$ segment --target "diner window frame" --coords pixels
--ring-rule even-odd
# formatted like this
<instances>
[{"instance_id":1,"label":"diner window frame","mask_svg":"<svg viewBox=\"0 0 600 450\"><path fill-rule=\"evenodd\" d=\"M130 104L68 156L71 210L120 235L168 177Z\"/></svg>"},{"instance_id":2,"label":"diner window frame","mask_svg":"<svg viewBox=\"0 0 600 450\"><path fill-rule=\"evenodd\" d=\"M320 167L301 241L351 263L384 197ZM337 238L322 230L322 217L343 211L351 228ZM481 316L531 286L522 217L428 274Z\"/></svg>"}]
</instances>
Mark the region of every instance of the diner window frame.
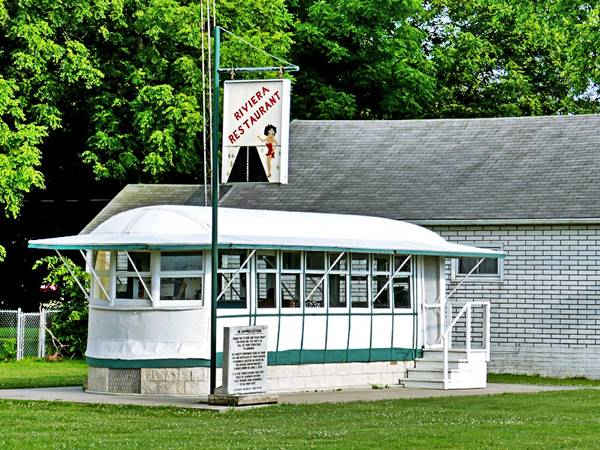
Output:
<instances>
[{"instance_id":1,"label":"diner window frame","mask_svg":"<svg viewBox=\"0 0 600 450\"><path fill-rule=\"evenodd\" d=\"M302 300L305 309L308 309L312 312L326 309L328 298L328 276L326 276L328 268L328 259L329 253L324 251L303 251L304 273L303 272L304 286ZM308 255L315 253L323 253L323 269L308 269ZM322 294L322 305L318 306L308 305L307 302L312 302L316 295L320 290ZM316 284L313 284L309 289L308 284L308 276L317 276ZM308 296L312 291L312 295L309 299Z\"/></svg>"},{"instance_id":2,"label":"diner window frame","mask_svg":"<svg viewBox=\"0 0 600 450\"><path fill-rule=\"evenodd\" d=\"M253 257L251 262L254 266L254 274L255 284L254 288L256 307L257 310L272 311L278 309L280 302L280 293L279 295L280 288L279 283L280 251L276 250L257 250ZM275 289L274 305L267 307L259 305L259 291L260 287L259 276L262 274L271 274L275 275L275 282L274 291ZM274 252L275 256L275 268L259 268L258 259L261 252Z\"/></svg>"},{"instance_id":3,"label":"diner window frame","mask_svg":"<svg viewBox=\"0 0 600 450\"><path fill-rule=\"evenodd\" d=\"M396 270L395 258L399 259L400 265L407 257L411 256L407 263L408 269L406 271L404 266L401 271L394 275L391 282L391 298L393 310L412 310L415 300L415 286L414 269L415 265L413 264L414 256L406 254L394 254L392 260L392 265L390 275L393 275ZM396 306L394 290L394 280L401 278L408 278L409 302L409 306Z\"/></svg>"},{"instance_id":4,"label":"diner window frame","mask_svg":"<svg viewBox=\"0 0 600 450\"><path fill-rule=\"evenodd\" d=\"M256 256L255 252L249 260L248 257L251 254L252 250L248 249L228 249L226 250L219 250L219 255L217 271L217 278L219 281L222 274L230 274L240 280L242 279L241 275L245 275L245 289L246 297L244 306L239 306L243 302L224 301L220 299L217 300L216 309L234 309L250 311L250 305L252 301L251 280L250 280L252 272L251 268L252 260ZM236 268L228 268L224 269L220 267L221 257L228 252L245 252L245 256L243 256L240 262L240 266ZM231 280L224 277L224 281L221 285L217 296L222 298L224 290ZM226 289L234 289L233 287L234 283L233 283Z\"/></svg>"},{"instance_id":5,"label":"diner window frame","mask_svg":"<svg viewBox=\"0 0 600 450\"><path fill-rule=\"evenodd\" d=\"M278 293L281 306L280 310L283 314L287 313L292 314L296 313L301 310L305 298L304 291L304 258L303 251L293 250L282 250L278 252L279 254L279 262L280 266L278 282ZM298 304L294 306L288 306L284 305L284 297L282 292L283 288L283 279L285 275L297 275L299 285L298 296ZM300 256L300 269L288 269L284 268L283 259L285 253L298 253Z\"/></svg>"},{"instance_id":6,"label":"diner window frame","mask_svg":"<svg viewBox=\"0 0 600 450\"><path fill-rule=\"evenodd\" d=\"M146 296L147 294L146 290L142 284L140 278L142 278L146 284L146 287L151 295L155 290L155 285L158 281L153 277L152 272L153 264L157 264L158 252L140 251L131 252L128 250L111 251L111 294L114 298L115 305L152 306L156 306L156 298L152 295L148 298L136 298L118 297L117 283L118 277L132 278L137 279L139 283L139 287ZM127 267L129 268L130 258L133 260L132 253L148 254L150 258L149 263L149 271L129 270L118 271L118 258L120 252L125 254L127 261ZM151 283L146 283L147 279Z\"/></svg>"},{"instance_id":7,"label":"diner window frame","mask_svg":"<svg viewBox=\"0 0 600 450\"><path fill-rule=\"evenodd\" d=\"M171 306L175 307L182 306L190 306L205 307L206 285L206 252L202 251L192 251L162 251L159 253L158 260L154 262L157 266L156 270L151 270L151 272L156 272L155 275L158 279L157 289L152 291L153 296L160 306ZM162 298L161 294L163 278L199 278L201 285L200 289L201 295L201 299L187 299L167 300ZM202 263L200 270L183 270L179 271L175 270L162 270L162 259L164 254L200 254ZM152 285L155 286L154 277L153 275ZM152 269L152 260L151 267Z\"/></svg>"}]
</instances>

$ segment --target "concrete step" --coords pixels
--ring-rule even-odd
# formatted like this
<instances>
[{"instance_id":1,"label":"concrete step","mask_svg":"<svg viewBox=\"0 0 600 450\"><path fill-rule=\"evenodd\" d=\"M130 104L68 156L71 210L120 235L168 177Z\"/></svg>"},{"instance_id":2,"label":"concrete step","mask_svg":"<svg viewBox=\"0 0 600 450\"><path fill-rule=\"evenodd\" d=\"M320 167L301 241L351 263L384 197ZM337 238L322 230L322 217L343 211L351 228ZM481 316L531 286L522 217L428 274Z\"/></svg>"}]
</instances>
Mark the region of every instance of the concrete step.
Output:
<instances>
[{"instance_id":1,"label":"concrete step","mask_svg":"<svg viewBox=\"0 0 600 450\"><path fill-rule=\"evenodd\" d=\"M425 389L444 389L443 381L422 380L418 379L408 379L404 382L405 388L409 388L418 389L416 388Z\"/></svg>"},{"instance_id":2,"label":"concrete step","mask_svg":"<svg viewBox=\"0 0 600 450\"><path fill-rule=\"evenodd\" d=\"M421 360L417 360L416 368L427 370L443 370L443 361L436 361L432 360L428 361ZM466 368L469 366L468 362L464 360L458 361L449 361L448 366L449 370L453 370Z\"/></svg>"},{"instance_id":3,"label":"concrete step","mask_svg":"<svg viewBox=\"0 0 600 450\"><path fill-rule=\"evenodd\" d=\"M420 380L443 381L443 369L436 370L432 370L422 369L416 368L418 369L408 369L407 376L408 380L416 379ZM452 379L456 377L460 374L460 370L449 370L448 374L448 378Z\"/></svg>"},{"instance_id":4,"label":"concrete step","mask_svg":"<svg viewBox=\"0 0 600 450\"><path fill-rule=\"evenodd\" d=\"M443 351L439 351L425 350L423 356L419 361L443 361L444 355ZM466 351L462 350L448 350L448 361L456 361L460 362L467 361L467 355Z\"/></svg>"}]
</instances>

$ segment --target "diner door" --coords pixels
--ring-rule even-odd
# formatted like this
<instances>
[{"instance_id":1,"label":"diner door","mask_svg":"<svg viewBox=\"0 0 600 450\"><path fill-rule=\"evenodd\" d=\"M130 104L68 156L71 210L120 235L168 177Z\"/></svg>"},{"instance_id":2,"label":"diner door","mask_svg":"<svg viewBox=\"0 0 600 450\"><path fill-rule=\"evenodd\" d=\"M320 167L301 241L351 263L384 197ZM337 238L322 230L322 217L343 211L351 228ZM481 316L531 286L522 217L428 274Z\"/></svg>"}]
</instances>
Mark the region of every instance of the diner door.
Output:
<instances>
[{"instance_id":1,"label":"diner door","mask_svg":"<svg viewBox=\"0 0 600 450\"><path fill-rule=\"evenodd\" d=\"M433 349L442 347L442 340L441 340L443 321L442 313L443 311L442 304L444 295L440 295L443 288L443 275L440 264L441 258L434 256L422 256L422 314L423 342L426 349Z\"/></svg>"}]
</instances>

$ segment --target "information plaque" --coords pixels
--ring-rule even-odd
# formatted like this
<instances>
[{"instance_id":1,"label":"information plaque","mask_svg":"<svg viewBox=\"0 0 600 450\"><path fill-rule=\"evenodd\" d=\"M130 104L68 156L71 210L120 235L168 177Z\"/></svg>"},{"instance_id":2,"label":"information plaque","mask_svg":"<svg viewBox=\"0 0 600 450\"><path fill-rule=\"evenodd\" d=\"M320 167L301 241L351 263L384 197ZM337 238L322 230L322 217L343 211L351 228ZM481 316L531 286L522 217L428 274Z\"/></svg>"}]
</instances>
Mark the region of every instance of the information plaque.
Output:
<instances>
[{"instance_id":1,"label":"information plaque","mask_svg":"<svg viewBox=\"0 0 600 450\"><path fill-rule=\"evenodd\" d=\"M223 372L223 389L225 395L241 395L263 393L267 392L266 381L267 353L267 325L256 326L224 327Z\"/></svg>"}]
</instances>

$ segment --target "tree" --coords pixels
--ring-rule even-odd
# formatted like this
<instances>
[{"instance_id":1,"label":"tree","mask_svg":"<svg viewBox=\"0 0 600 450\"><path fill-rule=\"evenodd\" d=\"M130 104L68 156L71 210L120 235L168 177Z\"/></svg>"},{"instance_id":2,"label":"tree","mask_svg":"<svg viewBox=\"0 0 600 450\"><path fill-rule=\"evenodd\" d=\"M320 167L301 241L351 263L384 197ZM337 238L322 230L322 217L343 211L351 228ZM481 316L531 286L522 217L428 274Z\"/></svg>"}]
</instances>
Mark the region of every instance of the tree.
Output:
<instances>
[{"instance_id":1,"label":"tree","mask_svg":"<svg viewBox=\"0 0 600 450\"><path fill-rule=\"evenodd\" d=\"M414 26L412 18L422 13L421 2L412 0L292 0L289 7L296 20L292 57L301 68L295 85L294 116L309 119L344 119L367 118L392 119L422 117L434 95L433 65L426 59L422 47L426 34Z\"/></svg>"},{"instance_id":2,"label":"tree","mask_svg":"<svg viewBox=\"0 0 600 450\"><path fill-rule=\"evenodd\" d=\"M0 1L0 208L11 218L20 212L25 193L44 187L44 176L41 171L42 159L83 160L80 171L89 170L100 180L118 180L122 182L180 180L200 180L203 129L205 124L201 95L203 89L201 71L202 33L208 30L207 20L201 21L202 7L208 1L174 0L74 0L67 2L48 0L23 0L16 2ZM218 22L262 49L285 56L291 44L291 18L285 9L284 0L248 0L243 2L224 0L217 2ZM243 62L266 59L240 42L225 41L223 49L224 62ZM54 174L63 183L69 183L72 173ZM0 260L5 252L0 246Z\"/></svg>"},{"instance_id":3,"label":"tree","mask_svg":"<svg viewBox=\"0 0 600 450\"><path fill-rule=\"evenodd\" d=\"M436 68L437 96L428 115L435 117L513 116L597 112L599 104L581 96L590 85L591 80L583 69L586 56L577 54L582 48L584 30L590 30L588 23L592 13L588 2L577 0L541 1L526 0L432 0L427 2L427 11L420 27L428 33L427 51Z\"/></svg>"},{"instance_id":4,"label":"tree","mask_svg":"<svg viewBox=\"0 0 600 450\"><path fill-rule=\"evenodd\" d=\"M91 165L97 178L117 178L130 181L145 180L160 181L175 176L200 174L201 137L206 121L201 100L202 89L208 90L209 86L202 84L201 54L202 50L201 3L173 0L151 0L146 2L129 2L127 7L119 11L119 20L107 21L94 46L103 51L97 55L104 70L104 80L90 98L92 132L88 141L88 150L83 154L85 162ZM218 23L260 48L285 55L291 43L289 28L290 19L282 0L268 2L256 0L249 2L222 1L217 3ZM265 56L237 41L227 40L228 35L224 35L223 64L255 65ZM204 33L210 29L205 17ZM204 53L208 57L208 47Z\"/></svg>"},{"instance_id":5,"label":"tree","mask_svg":"<svg viewBox=\"0 0 600 450\"><path fill-rule=\"evenodd\" d=\"M100 72L92 67L85 48L68 34L69 24L63 23L63 32L59 40L51 25L56 16L52 15L46 16L45 12L56 11L64 6L51 7L52 2L38 0L7 3L0 0L0 35L2 39L0 50L0 206L8 217L16 217L20 211L25 194L34 188L44 188L44 178L39 169L42 157L41 146L52 130L56 130L61 124L59 102L63 93L73 87L82 84L90 87L99 81ZM6 252L0 246L0 261ZM68 10L62 12L61 17L69 17Z\"/></svg>"}]
</instances>

